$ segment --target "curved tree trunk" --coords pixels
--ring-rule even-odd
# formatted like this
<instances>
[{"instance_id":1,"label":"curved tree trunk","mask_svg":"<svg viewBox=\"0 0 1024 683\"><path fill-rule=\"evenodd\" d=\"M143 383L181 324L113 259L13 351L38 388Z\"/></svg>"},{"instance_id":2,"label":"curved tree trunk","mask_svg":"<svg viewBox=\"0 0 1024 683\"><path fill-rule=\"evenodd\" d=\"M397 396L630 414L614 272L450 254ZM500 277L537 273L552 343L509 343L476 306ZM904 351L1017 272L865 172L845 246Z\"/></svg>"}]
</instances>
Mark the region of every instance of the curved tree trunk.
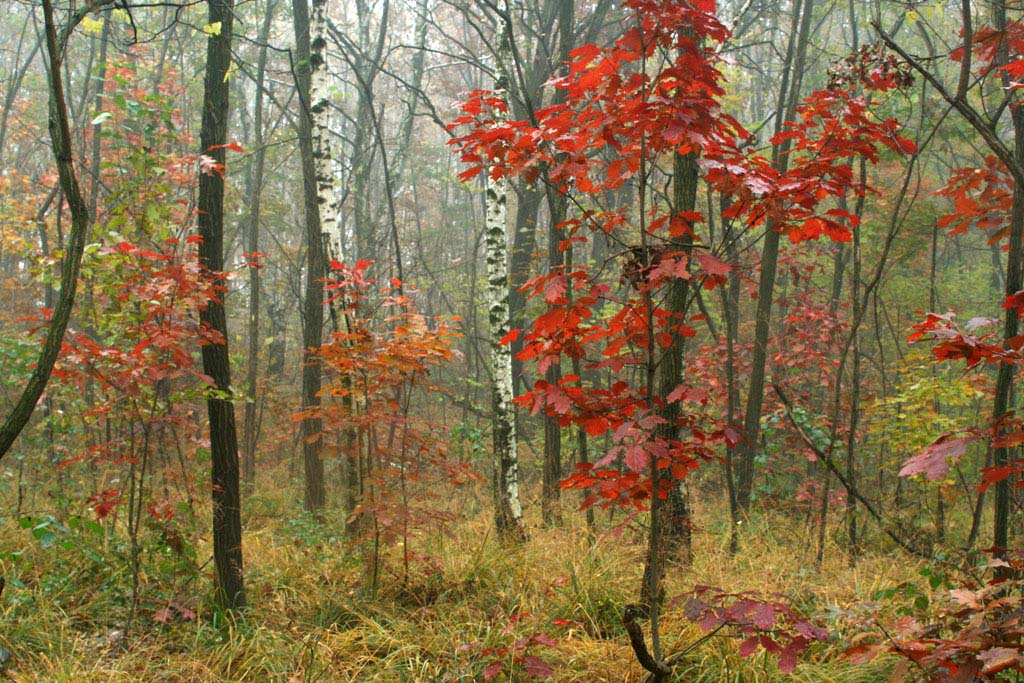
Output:
<instances>
[{"instance_id":1,"label":"curved tree trunk","mask_svg":"<svg viewBox=\"0 0 1024 683\"><path fill-rule=\"evenodd\" d=\"M48 327L43 347L32 373L21 395L0 428L0 460L7 453L29 420L46 386L59 353L73 308L82 255L91 224L91 218L74 169L71 136L62 76L63 55L68 36L85 15L81 9L58 34L51 0L43 0L46 46L49 57L48 71L49 85L49 132L61 188L69 207L72 223L62 264L60 293Z\"/></svg>"}]
</instances>

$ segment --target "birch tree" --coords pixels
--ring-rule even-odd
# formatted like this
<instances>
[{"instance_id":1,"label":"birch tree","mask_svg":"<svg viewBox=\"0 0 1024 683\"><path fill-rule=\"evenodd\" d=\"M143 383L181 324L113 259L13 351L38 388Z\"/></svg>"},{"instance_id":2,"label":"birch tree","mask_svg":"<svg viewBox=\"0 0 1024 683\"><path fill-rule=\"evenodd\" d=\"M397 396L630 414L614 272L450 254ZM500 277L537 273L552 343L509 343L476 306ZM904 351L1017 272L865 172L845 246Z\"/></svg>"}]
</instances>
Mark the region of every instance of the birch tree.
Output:
<instances>
[{"instance_id":1,"label":"birch tree","mask_svg":"<svg viewBox=\"0 0 1024 683\"><path fill-rule=\"evenodd\" d=\"M485 246L487 269L487 299L489 315L489 333L491 344L492 416L493 445L495 457L494 494L495 498L495 523L500 537L506 541L523 542L527 537L523 521L519 490L520 484L513 399L514 395L511 348L501 341L509 334L510 324L508 269L507 201L509 184L505 178L495 178L489 172L486 183ZM507 26L502 26L499 47L496 86L498 92L507 91L503 57L507 54L509 37Z\"/></svg>"},{"instance_id":2,"label":"birch tree","mask_svg":"<svg viewBox=\"0 0 1024 683\"><path fill-rule=\"evenodd\" d=\"M339 203L335 192L331 167L332 156L329 135L329 101L327 96L326 29L326 0L314 0L311 12L306 0L293 0L294 25L297 57L296 81L300 94L299 138L303 177L307 251L303 338L304 352L302 391L303 419L299 428L302 434L306 509L312 512L321 509L325 502L322 455L323 446L322 421L316 414L320 404L321 370L315 352L322 342L323 326L323 278L326 271L325 251L330 251L332 258L340 256Z\"/></svg>"}]
</instances>

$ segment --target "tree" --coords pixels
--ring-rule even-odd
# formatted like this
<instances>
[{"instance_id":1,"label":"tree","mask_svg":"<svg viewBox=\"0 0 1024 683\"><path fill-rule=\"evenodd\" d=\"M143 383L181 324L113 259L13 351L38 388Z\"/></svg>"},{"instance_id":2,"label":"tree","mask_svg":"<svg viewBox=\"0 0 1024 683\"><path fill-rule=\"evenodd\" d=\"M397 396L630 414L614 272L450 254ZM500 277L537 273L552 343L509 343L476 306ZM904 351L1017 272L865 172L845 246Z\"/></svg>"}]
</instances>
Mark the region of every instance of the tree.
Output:
<instances>
[{"instance_id":1,"label":"tree","mask_svg":"<svg viewBox=\"0 0 1024 683\"><path fill-rule=\"evenodd\" d=\"M868 100L844 86L819 91L794 110L794 119L780 124L771 160L747 148L748 131L721 110L722 82L714 47L729 35L708 5L670 0L635 0L627 4L634 22L608 49L586 44L572 51L570 74L553 82L566 99L537 113L537 121L507 121L504 98L491 92L474 92L454 125L470 129L453 141L470 167L461 177L468 179L486 167L492 182L507 176L540 177L542 173L580 206L631 181L636 190L635 205L585 211L563 223L562 250L602 232L623 241L621 269L624 293L618 296L587 267L555 267L528 283L529 293L543 301L546 309L526 332L522 360L535 362L538 374L565 358L581 360L587 367L609 369L618 377L607 390L585 387L579 374L564 374L556 385L541 379L521 400L522 405L557 416L563 426L582 425L590 435L607 434L612 447L596 464L580 464L562 485L594 491L583 504L623 505L650 510L650 523L640 609L626 615L627 628L639 613L651 616L652 653L633 648L657 681L667 676L659 635L667 502L673 487L721 445L735 446L736 432L707 415L708 392L682 371L681 339L695 334L686 316L689 295L724 284L730 268L698 240L694 227L706 218L693 210L698 158L707 184L732 200L725 216L799 243L825 236L837 241L850 240L851 213L828 205L825 200L868 190L852 171L850 162L860 156L875 162L883 145L898 152L913 150L913 143L899 136L896 121L875 119ZM654 191L655 179L669 176L675 184L673 202ZM671 171L660 166L665 156L672 160ZM779 165L777 155L785 153L788 163Z\"/></svg>"},{"instance_id":2,"label":"tree","mask_svg":"<svg viewBox=\"0 0 1024 683\"><path fill-rule=\"evenodd\" d=\"M492 171L487 174L486 185L485 250L487 266L487 288L492 394L492 432L495 467L494 481L495 521L499 535L506 541L521 542L526 540L519 489L520 485L514 406L513 402L514 390L511 350L508 345L509 327L509 289L507 259L507 197L510 183L500 174ZM505 57L511 37L503 24L499 39L506 48L499 50L497 72L496 91L503 92L507 81Z\"/></svg>"},{"instance_id":3,"label":"tree","mask_svg":"<svg viewBox=\"0 0 1024 683\"><path fill-rule=\"evenodd\" d=\"M73 219L61 273L61 286L57 304L50 318L44 343L31 375L18 400L0 427L0 460L7 453L29 420L46 386L62 345L65 332L72 313L83 251L91 223L89 212L74 168L73 151L62 72L67 41L74 29L97 4L72 12L65 25L58 31L51 0L43 0L45 40L48 57L49 101L49 126L51 146L56 162L61 186ZM98 5L112 4L113 0L105 0Z\"/></svg>"},{"instance_id":4,"label":"tree","mask_svg":"<svg viewBox=\"0 0 1024 683\"><path fill-rule=\"evenodd\" d=\"M200 314L201 323L221 338L221 343L202 345L203 370L214 382L207 399L212 466L213 542L216 571L216 600L226 609L243 609L246 605L242 545L238 448L230 376L230 365L224 297L226 290L223 270L224 198L224 169L229 107L229 77L233 23L233 0L208 0L208 24L220 28L209 32L204 90L202 125L200 135L202 153L212 161L208 171L200 175L197 224L201 242L199 256L201 265L221 293L210 301Z\"/></svg>"},{"instance_id":5,"label":"tree","mask_svg":"<svg viewBox=\"0 0 1024 683\"><path fill-rule=\"evenodd\" d=\"M249 273L249 299L248 352L246 376L246 395L242 462L244 483L251 488L255 483L260 399L258 391L259 378L261 281L260 242L261 203L263 196L266 150L264 143L264 91L267 62L267 44L276 6L275 0L269 0L263 9L264 15L259 38L260 44L256 76L253 126L254 130L255 157L247 178L251 205L246 243L246 256Z\"/></svg>"},{"instance_id":6,"label":"tree","mask_svg":"<svg viewBox=\"0 0 1024 683\"><path fill-rule=\"evenodd\" d=\"M735 487L737 512L742 515L749 511L753 486L754 460L759 440L763 403L766 392L765 382L771 314L773 302L781 233L770 219L761 254L755 323L754 344L743 426L744 439L740 441L734 453L736 477ZM792 138L780 137L787 122L794 120L804 74L806 53L810 38L810 29L814 0L793 0L791 30L775 114L774 138L780 141L772 145L772 164L784 175L789 165Z\"/></svg>"},{"instance_id":7,"label":"tree","mask_svg":"<svg viewBox=\"0 0 1024 683\"><path fill-rule=\"evenodd\" d=\"M1011 455L1012 449L1024 441L1024 436L1016 426L1011 403L1015 381L1016 354L1019 350L1020 293L1024 287L1022 269L1024 254L1024 111L1019 104L1018 85L1011 80L1024 74L1024 61L1017 56L1024 45L1020 22L1008 20L1008 3L1001 0L991 6L991 27L975 29L972 4L965 0L961 7L961 46L952 54L960 66L955 90L948 88L937 73L907 51L876 21L875 26L885 44L921 75L982 139L992 154L988 167L1002 166L994 176L977 169L961 174L950 184L950 192L957 200L958 213L943 220L944 225L959 230L987 215L992 204L979 205L968 196L977 189L967 178L984 178L1010 190L995 190L1002 200L997 205L1003 213L999 221L1002 226L995 239L1007 239L1007 256L1004 289L1002 345L983 344L973 335L963 335L952 326L951 316L929 315L912 336L937 335L943 340L934 350L939 359L964 358L971 366L983 361L998 364L990 424L992 435L993 461L985 476L986 483L996 485L993 506L993 547L998 557L1005 557L1009 546L1011 475L1018 467ZM969 93L976 83L980 92L1004 92L1001 97L980 99L980 109L969 100ZM1008 114L1012 139L1006 143L999 134L999 121ZM972 72L977 65L979 74Z\"/></svg>"},{"instance_id":8,"label":"tree","mask_svg":"<svg viewBox=\"0 0 1024 683\"><path fill-rule=\"evenodd\" d=\"M322 508L325 502L322 455L323 446L322 419L315 413L320 403L322 371L316 352L322 342L323 330L324 278L326 274L325 236L328 226L322 212L336 210L333 194L329 147L325 149L327 104L320 89L314 91L313 82L321 83L322 75L313 78L316 71L324 68L323 53L326 46L323 39L325 0L316 0L312 6L316 27L311 26L308 0L293 0L293 15L296 49L295 78L300 100L299 141L303 180L303 193L305 217L306 265L303 316L302 416L300 426L302 441L305 484L305 508L312 513ZM317 39L315 44L311 38L311 32L315 27Z\"/></svg>"}]
</instances>

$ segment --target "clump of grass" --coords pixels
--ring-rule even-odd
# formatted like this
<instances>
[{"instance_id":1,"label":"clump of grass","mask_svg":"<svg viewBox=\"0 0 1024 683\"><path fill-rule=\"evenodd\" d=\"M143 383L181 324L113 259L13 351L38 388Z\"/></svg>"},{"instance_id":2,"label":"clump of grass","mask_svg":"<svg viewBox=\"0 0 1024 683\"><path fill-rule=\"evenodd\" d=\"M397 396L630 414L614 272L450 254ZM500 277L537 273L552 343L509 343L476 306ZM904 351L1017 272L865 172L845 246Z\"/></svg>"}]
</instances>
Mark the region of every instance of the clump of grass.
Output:
<instances>
[{"instance_id":1,"label":"clump of grass","mask_svg":"<svg viewBox=\"0 0 1024 683\"><path fill-rule=\"evenodd\" d=\"M276 682L285 683L478 681L493 661L504 665L499 681L525 680L515 641L540 634L558 641L554 648L541 641L528 651L550 664L554 681L566 683L626 683L644 678L622 630L623 607L635 599L642 569L640 534L611 533L607 521L595 538L587 533L579 516L569 514L565 529L542 529L531 516L531 541L518 548L502 547L491 533L491 516L485 511L433 533L419 532L410 542L416 554L407 571L397 546L386 548L377 596L368 595L362 564L364 548L345 537L340 514L328 511L324 525L311 521L280 487L253 499L244 538L251 609L234 618L214 611L205 600L211 577L208 566L187 586L198 600L195 618L156 622L145 613L127 636L119 631L126 615L126 574L112 547L90 546L93 554L44 548L16 525L0 524L0 547L13 549L0 562L9 584L0 603L0 644L14 653L8 672L14 681L153 682ZM854 683L885 679L888 661L854 666L842 659L841 650L853 627L842 615L883 588L913 579L920 566L902 557L867 555L851 567L843 553L830 552L819 572L809 567L807 553L792 550L793 525L766 515L744 530L740 554L732 558L720 534L697 530L693 565L670 564L666 595L681 595L697 584L786 595L790 602L833 629L834 640L810 649L794 674L784 676L764 653L742 659L735 653L739 638L726 630L693 648L705 634L683 617L681 604L668 603L661 629L666 655L692 648L676 670L675 681L765 683L786 681ZM724 510L698 508L697 519L718 517ZM194 549L200 561L210 552L201 540ZM63 572L63 581L47 579Z\"/></svg>"}]
</instances>

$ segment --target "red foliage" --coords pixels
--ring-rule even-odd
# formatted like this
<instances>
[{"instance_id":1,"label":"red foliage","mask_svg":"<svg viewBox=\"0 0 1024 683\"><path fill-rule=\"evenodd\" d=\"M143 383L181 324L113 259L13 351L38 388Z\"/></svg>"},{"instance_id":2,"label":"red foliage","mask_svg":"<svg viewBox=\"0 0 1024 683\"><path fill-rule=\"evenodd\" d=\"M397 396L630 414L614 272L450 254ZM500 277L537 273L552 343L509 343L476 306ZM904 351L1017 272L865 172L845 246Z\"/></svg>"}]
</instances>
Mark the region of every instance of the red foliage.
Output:
<instances>
[{"instance_id":1,"label":"red foliage","mask_svg":"<svg viewBox=\"0 0 1024 683\"><path fill-rule=\"evenodd\" d=\"M729 626L745 637L738 649L739 656L750 656L760 647L778 657L780 672L790 673L795 669L798 655L810 642L825 640L828 636L828 631L801 618L792 610L784 596L765 597L755 592L730 593L706 586L696 586L689 596L685 596L684 612L688 619L709 632Z\"/></svg>"}]
</instances>

